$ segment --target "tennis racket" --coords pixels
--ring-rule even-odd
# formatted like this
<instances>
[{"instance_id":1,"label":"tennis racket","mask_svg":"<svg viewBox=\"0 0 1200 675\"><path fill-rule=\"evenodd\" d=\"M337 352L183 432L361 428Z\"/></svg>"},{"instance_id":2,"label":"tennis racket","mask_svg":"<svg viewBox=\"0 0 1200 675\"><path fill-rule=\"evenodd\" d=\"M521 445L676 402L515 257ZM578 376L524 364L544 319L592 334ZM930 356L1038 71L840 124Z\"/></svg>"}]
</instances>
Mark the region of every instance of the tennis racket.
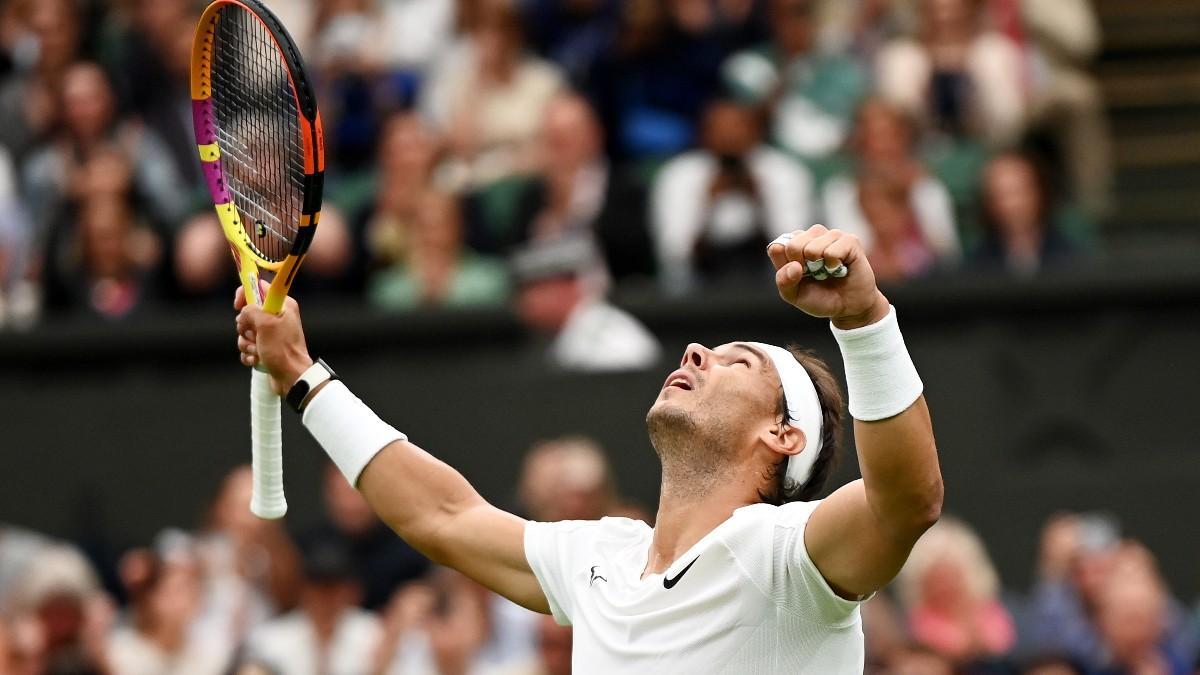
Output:
<instances>
[{"instance_id":1,"label":"tennis racket","mask_svg":"<svg viewBox=\"0 0 1200 675\"><path fill-rule=\"evenodd\" d=\"M205 179L249 302L259 303L267 312L280 313L290 287L314 235L320 212L324 165L322 126L313 91L296 45L277 18L259 0L215 0L204 11L194 36L191 66L191 88L194 128ZM251 512L262 518L281 518L287 510L283 487L279 397L273 393L267 373L259 367L251 372L251 423L253 482ZM264 295L259 283L260 277L271 282Z\"/></svg>"}]
</instances>

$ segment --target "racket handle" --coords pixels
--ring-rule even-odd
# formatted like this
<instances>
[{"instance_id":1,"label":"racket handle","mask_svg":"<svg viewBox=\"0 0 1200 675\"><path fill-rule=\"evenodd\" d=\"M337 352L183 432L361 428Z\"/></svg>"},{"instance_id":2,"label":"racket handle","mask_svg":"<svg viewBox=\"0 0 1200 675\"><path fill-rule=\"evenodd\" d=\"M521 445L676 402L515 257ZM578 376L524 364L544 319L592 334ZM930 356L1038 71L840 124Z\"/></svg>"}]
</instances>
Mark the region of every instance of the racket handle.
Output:
<instances>
[{"instance_id":1,"label":"racket handle","mask_svg":"<svg viewBox=\"0 0 1200 675\"><path fill-rule=\"evenodd\" d=\"M283 477L280 398L272 391L269 374L255 367L252 371L251 394L251 421L253 485L250 508L253 514L262 519L277 519L283 517L287 510L283 484Z\"/></svg>"}]
</instances>

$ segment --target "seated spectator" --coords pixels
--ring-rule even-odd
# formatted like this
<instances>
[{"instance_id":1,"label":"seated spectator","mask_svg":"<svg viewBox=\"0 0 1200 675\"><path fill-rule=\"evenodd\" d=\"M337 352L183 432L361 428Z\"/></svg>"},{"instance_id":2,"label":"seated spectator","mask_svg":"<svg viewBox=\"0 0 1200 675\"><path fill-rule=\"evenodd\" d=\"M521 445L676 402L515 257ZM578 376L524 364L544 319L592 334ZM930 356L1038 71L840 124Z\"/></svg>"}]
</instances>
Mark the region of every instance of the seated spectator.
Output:
<instances>
[{"instance_id":1,"label":"seated spectator","mask_svg":"<svg viewBox=\"0 0 1200 675\"><path fill-rule=\"evenodd\" d=\"M429 561L392 532L375 516L363 496L349 484L331 461L325 465L322 476L322 500L324 508L324 522L302 533L297 539L303 550L310 541L319 543L334 539L341 540L350 554L352 567L361 584L359 592L362 606L371 610L378 610L388 602L396 588L405 583L423 577L431 567Z\"/></svg>"},{"instance_id":2,"label":"seated spectator","mask_svg":"<svg viewBox=\"0 0 1200 675\"><path fill-rule=\"evenodd\" d=\"M1182 653L1170 643L1170 616L1169 597L1149 552L1137 545L1126 544L1098 597L1096 621L1104 647L1103 651L1095 656L1093 662L1101 665L1094 671L1102 675L1123 675L1127 673L1153 673L1167 675L1190 675L1194 653Z\"/></svg>"},{"instance_id":3,"label":"seated spectator","mask_svg":"<svg viewBox=\"0 0 1200 675\"><path fill-rule=\"evenodd\" d=\"M450 155L447 167L452 184L458 188L476 187L496 180L530 171L535 162L534 146L538 125L545 107L563 85L562 75L552 64L525 54L520 24L513 4L508 0L480 0L464 48L446 57L433 72L423 95L422 108L434 125L447 139Z\"/></svg>"},{"instance_id":4,"label":"seated spectator","mask_svg":"<svg viewBox=\"0 0 1200 675\"><path fill-rule=\"evenodd\" d=\"M1069 257L1071 246L1054 225L1054 207L1046 181L1036 163L1027 156L1010 152L999 156L989 162L983 176L982 201L985 241L977 256L982 265L1003 269L1014 276L1027 278L1035 275L1045 266Z\"/></svg>"},{"instance_id":5,"label":"seated spectator","mask_svg":"<svg viewBox=\"0 0 1200 675\"><path fill-rule=\"evenodd\" d=\"M409 223L407 251L403 262L375 272L369 283L368 295L375 306L395 310L409 310L419 307L446 307L499 306L504 304L508 296L507 272L503 263L472 253L464 247L460 212L457 202L450 196L435 192L426 192L417 202L413 220Z\"/></svg>"},{"instance_id":6,"label":"seated spectator","mask_svg":"<svg viewBox=\"0 0 1200 675\"><path fill-rule=\"evenodd\" d=\"M291 608L295 603L300 574L298 554L281 521L256 518L249 510L253 479L250 465L243 465L232 470L225 476L209 509L203 531L196 541L196 553L205 571L201 594L201 609L197 622L202 629L238 639L281 609Z\"/></svg>"},{"instance_id":7,"label":"seated spectator","mask_svg":"<svg viewBox=\"0 0 1200 675\"><path fill-rule=\"evenodd\" d=\"M1086 0L1009 0L1008 7L1016 7L1015 30L1025 49L1028 71L1032 77L1032 113L1035 129L1046 131L1053 140L1070 185L1072 195L1092 218L1103 218L1111 209L1113 174L1112 149L1103 96L1099 84L1087 70L1100 51L1101 32L1094 5Z\"/></svg>"},{"instance_id":8,"label":"seated spectator","mask_svg":"<svg viewBox=\"0 0 1200 675\"><path fill-rule=\"evenodd\" d=\"M980 0L921 0L918 33L915 39L901 38L885 46L878 56L876 78L880 95L926 125L953 138L981 138L995 146L1011 145L1019 139L1027 120L1027 100L1020 50L1007 36L986 28Z\"/></svg>"},{"instance_id":9,"label":"seated spectator","mask_svg":"<svg viewBox=\"0 0 1200 675\"><path fill-rule=\"evenodd\" d=\"M20 660L26 661L31 673L104 673L109 671L109 661L105 646L105 637L111 626L113 615L111 602L101 589L94 569L78 550L68 545L56 544L40 549L30 561L7 600L5 610L14 620L13 646Z\"/></svg>"},{"instance_id":10,"label":"seated spectator","mask_svg":"<svg viewBox=\"0 0 1200 675\"><path fill-rule=\"evenodd\" d=\"M202 181L194 139L189 86L192 40L200 9L187 0L136 0L128 5L129 13L116 30L105 31L113 34L103 51L112 52L104 62L110 65L126 108L134 111L169 153L174 170L185 186L200 186Z\"/></svg>"},{"instance_id":11,"label":"seated spectator","mask_svg":"<svg viewBox=\"0 0 1200 675\"><path fill-rule=\"evenodd\" d=\"M0 145L8 149L16 160L23 161L35 144L42 140L60 120L60 109L56 99L66 69L77 57L80 50L80 7L72 0L19 0L5 5L7 30L3 40L15 72L0 84Z\"/></svg>"},{"instance_id":12,"label":"seated spectator","mask_svg":"<svg viewBox=\"0 0 1200 675\"><path fill-rule=\"evenodd\" d=\"M880 279L901 279L927 272L933 265L952 267L962 258L951 197L943 184L929 173L914 156L914 129L899 111L878 99L869 99L860 110L854 142L855 161L854 174L836 176L828 181L823 189L824 212L830 225L858 236L872 261L872 265ZM896 227L888 220L891 214L897 215ZM916 252L904 250L915 246Z\"/></svg>"},{"instance_id":13,"label":"seated spectator","mask_svg":"<svg viewBox=\"0 0 1200 675\"><path fill-rule=\"evenodd\" d=\"M238 636L197 630L196 621L200 613L203 571L192 540L184 533L167 531L159 537L154 548L133 550L121 560L120 573L131 601L129 620L108 637L108 652L115 674L128 675L221 675L229 667Z\"/></svg>"},{"instance_id":14,"label":"seated spectator","mask_svg":"<svg viewBox=\"0 0 1200 675\"><path fill-rule=\"evenodd\" d=\"M374 615L357 607L361 597L361 587L354 557L343 538L335 536L312 537L301 543L304 579L298 609L259 626L247 639L245 661L262 664L274 672L290 675L357 675L370 672L382 635L380 623Z\"/></svg>"},{"instance_id":15,"label":"seated spectator","mask_svg":"<svg viewBox=\"0 0 1200 675\"><path fill-rule=\"evenodd\" d=\"M655 180L651 198L651 223L663 289L674 295L682 294L702 283L733 276L768 277L772 267L762 254L768 242L781 234L812 225L812 180L807 170L782 153L763 144L758 116L753 109L728 101L716 101L705 111L702 147L675 158L664 165Z\"/></svg>"},{"instance_id":16,"label":"seated spectator","mask_svg":"<svg viewBox=\"0 0 1200 675\"><path fill-rule=\"evenodd\" d=\"M440 568L426 580L413 583L398 591L388 608L384 620L385 636L377 653L377 672L393 675L408 673L466 673L480 671L479 656L487 637L488 625L483 593L476 592L477 585L456 571Z\"/></svg>"},{"instance_id":17,"label":"seated spectator","mask_svg":"<svg viewBox=\"0 0 1200 675\"><path fill-rule=\"evenodd\" d=\"M551 522L563 520L596 520L615 513L619 509L618 497L610 464L602 449L593 440L583 437L566 437L535 444L525 456L518 485L518 500L523 514L534 521Z\"/></svg>"},{"instance_id":18,"label":"seated spectator","mask_svg":"<svg viewBox=\"0 0 1200 675\"><path fill-rule=\"evenodd\" d=\"M816 47L815 0L770 0L771 42L757 49L736 54L724 64L723 73L726 85L739 100L766 107L769 115L772 142L798 157L814 161L826 158L842 147L851 130L853 116L867 87L866 75L854 60L840 54L819 51Z\"/></svg>"},{"instance_id":19,"label":"seated spectator","mask_svg":"<svg viewBox=\"0 0 1200 675\"><path fill-rule=\"evenodd\" d=\"M1121 541L1115 521L1100 514L1060 514L1050 519L1043 530L1039 555L1038 578L1030 603L1031 629L1031 648L1037 651L1065 656L1082 665L1088 673L1105 671L1120 665L1107 660L1112 645L1132 656L1137 652L1145 652L1147 643L1155 643L1162 657L1170 664L1182 662L1195 655L1196 645L1189 616L1178 602L1166 594L1152 556L1140 545ZM1156 618L1147 626L1129 626L1128 632L1115 625L1120 619L1116 602L1126 603L1130 609ZM1115 593L1106 596L1116 585L1129 585L1135 592L1125 598ZM1103 626L1101 607L1106 603L1108 627Z\"/></svg>"},{"instance_id":20,"label":"seated spectator","mask_svg":"<svg viewBox=\"0 0 1200 675\"><path fill-rule=\"evenodd\" d=\"M78 220L65 224L51 251L53 257L48 274L50 304L61 307L86 308L91 314L112 320L121 319L153 302L159 290L156 278L162 254L162 241L152 229L138 220L134 211L123 197L102 195L87 198L78 208ZM88 172L120 171L125 159L119 155L111 155L112 163L95 158L89 162Z\"/></svg>"},{"instance_id":21,"label":"seated spectator","mask_svg":"<svg viewBox=\"0 0 1200 675\"><path fill-rule=\"evenodd\" d=\"M550 240L565 236L590 236L595 238L604 251L605 264L610 277L616 281L641 276L652 277L654 262L647 226L647 195L642 181L609 162L603 154L603 132L588 103L576 94L561 94L548 105L539 134L540 176L521 194L516 208L514 242L519 243Z\"/></svg>"},{"instance_id":22,"label":"seated spectator","mask_svg":"<svg viewBox=\"0 0 1200 675\"><path fill-rule=\"evenodd\" d=\"M522 322L535 331L551 338L548 358L555 367L584 372L600 372L646 369L658 361L662 349L653 334L633 316L607 302L605 296L607 284L599 255L590 239L564 238L554 242L532 244L518 251L513 258L514 273L517 280L515 310Z\"/></svg>"},{"instance_id":23,"label":"seated spectator","mask_svg":"<svg viewBox=\"0 0 1200 675\"><path fill-rule=\"evenodd\" d=\"M817 27L817 44L821 50L832 53L842 53L852 56L862 63L873 63L880 48L897 35L911 32L916 20L913 6L918 0L818 0L815 12Z\"/></svg>"},{"instance_id":24,"label":"seated spectator","mask_svg":"<svg viewBox=\"0 0 1200 675\"><path fill-rule=\"evenodd\" d=\"M706 2L693 0L627 0L621 3L618 33L614 47L594 65L582 87L595 106L607 135L608 153L616 162L634 161L655 162L685 150L695 144L700 114L704 105L718 90L720 83L719 69L726 52L714 28L714 17Z\"/></svg>"},{"instance_id":25,"label":"seated spectator","mask_svg":"<svg viewBox=\"0 0 1200 675\"><path fill-rule=\"evenodd\" d=\"M1012 617L999 600L999 582L994 568L979 537L959 520L944 518L918 541L898 578L899 588L912 636L917 643L960 665L1007 655L1014 646L1016 635Z\"/></svg>"},{"instance_id":26,"label":"seated spectator","mask_svg":"<svg viewBox=\"0 0 1200 675\"><path fill-rule=\"evenodd\" d=\"M70 66L64 73L57 93L62 112L61 132L35 150L24 166L23 180L24 190L33 219L43 236L50 224L70 203L81 201L91 186L88 165L97 155L118 152L125 155L133 194L140 206L139 210L156 229L164 230L173 229L187 210L187 193L164 145L151 131L137 124L118 118L114 91L104 71L94 63L81 62Z\"/></svg>"},{"instance_id":27,"label":"seated spectator","mask_svg":"<svg viewBox=\"0 0 1200 675\"><path fill-rule=\"evenodd\" d=\"M389 117L385 123L377 153L378 180L373 192L375 200L355 215L355 230L362 232L369 270L403 263L409 258L412 224L418 217L421 203L428 193L441 187L435 170L440 150L438 140L417 114L404 111Z\"/></svg>"},{"instance_id":28,"label":"seated spectator","mask_svg":"<svg viewBox=\"0 0 1200 675\"><path fill-rule=\"evenodd\" d=\"M34 230L22 201L17 191L15 167L7 150L0 146L0 331L9 326L24 330L36 323L41 309L41 299L40 270L42 263L40 251L35 250Z\"/></svg>"}]
</instances>

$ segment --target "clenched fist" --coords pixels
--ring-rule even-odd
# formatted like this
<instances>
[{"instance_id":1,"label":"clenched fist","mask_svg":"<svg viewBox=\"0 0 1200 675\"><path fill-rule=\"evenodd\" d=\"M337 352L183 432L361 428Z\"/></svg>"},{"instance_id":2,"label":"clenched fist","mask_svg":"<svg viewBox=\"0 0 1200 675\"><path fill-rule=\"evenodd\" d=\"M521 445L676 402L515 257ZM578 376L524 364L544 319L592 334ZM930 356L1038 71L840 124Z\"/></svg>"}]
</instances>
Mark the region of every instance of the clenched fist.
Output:
<instances>
[{"instance_id":1,"label":"clenched fist","mask_svg":"<svg viewBox=\"0 0 1200 675\"><path fill-rule=\"evenodd\" d=\"M768 246L767 252L776 270L776 285L782 298L811 316L830 319L837 328L847 329L862 327L886 317L890 304L877 287L874 275L861 244L856 236L816 224L808 229L780 237Z\"/></svg>"}]
</instances>

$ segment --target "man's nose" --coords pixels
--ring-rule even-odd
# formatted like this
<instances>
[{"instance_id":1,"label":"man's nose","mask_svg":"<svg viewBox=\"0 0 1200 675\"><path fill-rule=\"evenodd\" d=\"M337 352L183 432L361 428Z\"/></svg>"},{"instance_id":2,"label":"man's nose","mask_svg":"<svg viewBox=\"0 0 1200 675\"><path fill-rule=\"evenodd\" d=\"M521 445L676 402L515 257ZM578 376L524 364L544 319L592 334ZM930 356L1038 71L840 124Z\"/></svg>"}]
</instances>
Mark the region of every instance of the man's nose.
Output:
<instances>
[{"instance_id":1,"label":"man's nose","mask_svg":"<svg viewBox=\"0 0 1200 675\"><path fill-rule=\"evenodd\" d=\"M706 347L697 343L690 343L686 349L681 363L681 367L690 365L698 369L702 370L706 369L709 364L711 358L712 352Z\"/></svg>"}]
</instances>

